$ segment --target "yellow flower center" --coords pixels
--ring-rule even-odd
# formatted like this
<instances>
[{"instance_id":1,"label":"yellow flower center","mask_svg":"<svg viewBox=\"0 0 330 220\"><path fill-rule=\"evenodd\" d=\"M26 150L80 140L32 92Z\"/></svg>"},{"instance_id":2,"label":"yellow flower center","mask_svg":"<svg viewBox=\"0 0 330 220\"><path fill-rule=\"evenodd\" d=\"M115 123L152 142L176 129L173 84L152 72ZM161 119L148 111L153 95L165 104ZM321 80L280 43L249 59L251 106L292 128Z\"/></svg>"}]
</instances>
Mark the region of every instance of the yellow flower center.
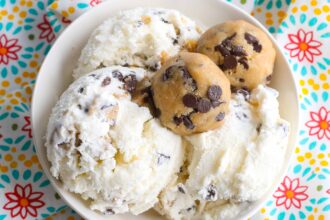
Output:
<instances>
[{"instance_id":1,"label":"yellow flower center","mask_svg":"<svg viewBox=\"0 0 330 220\"><path fill-rule=\"evenodd\" d=\"M25 198L23 198L19 200L21 201L19 203L21 204L19 205L25 207L29 205L29 201Z\"/></svg>"},{"instance_id":2,"label":"yellow flower center","mask_svg":"<svg viewBox=\"0 0 330 220\"><path fill-rule=\"evenodd\" d=\"M320 124L320 128L326 130L328 128L328 124L327 121L321 121Z\"/></svg>"},{"instance_id":3,"label":"yellow flower center","mask_svg":"<svg viewBox=\"0 0 330 220\"><path fill-rule=\"evenodd\" d=\"M286 196L289 200L290 199L294 197L294 192L290 190L286 192Z\"/></svg>"},{"instance_id":4,"label":"yellow flower center","mask_svg":"<svg viewBox=\"0 0 330 220\"><path fill-rule=\"evenodd\" d=\"M7 48L3 47L0 47L0 55L4 55L7 54L7 50L8 52Z\"/></svg>"},{"instance_id":5,"label":"yellow flower center","mask_svg":"<svg viewBox=\"0 0 330 220\"><path fill-rule=\"evenodd\" d=\"M299 44L299 48L303 51L306 51L308 48L308 44L304 42L303 42Z\"/></svg>"}]
</instances>

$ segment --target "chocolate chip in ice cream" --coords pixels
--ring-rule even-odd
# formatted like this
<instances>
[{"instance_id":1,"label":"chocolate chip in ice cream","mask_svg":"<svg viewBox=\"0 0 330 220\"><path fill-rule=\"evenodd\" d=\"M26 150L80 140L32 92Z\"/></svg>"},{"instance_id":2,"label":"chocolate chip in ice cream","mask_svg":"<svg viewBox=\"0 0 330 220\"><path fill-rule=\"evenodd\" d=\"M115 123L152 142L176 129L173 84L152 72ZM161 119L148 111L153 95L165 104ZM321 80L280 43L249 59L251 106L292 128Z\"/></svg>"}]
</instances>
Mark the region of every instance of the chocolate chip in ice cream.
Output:
<instances>
[{"instance_id":1,"label":"chocolate chip in ice cream","mask_svg":"<svg viewBox=\"0 0 330 220\"><path fill-rule=\"evenodd\" d=\"M184 194L185 194L185 190L184 190L183 186L178 185L180 186L178 186L178 191Z\"/></svg>"},{"instance_id":2,"label":"chocolate chip in ice cream","mask_svg":"<svg viewBox=\"0 0 330 220\"><path fill-rule=\"evenodd\" d=\"M103 87L109 85L111 82L111 78L110 77L106 77L102 82L101 86Z\"/></svg>"},{"instance_id":3,"label":"chocolate chip in ice cream","mask_svg":"<svg viewBox=\"0 0 330 220\"><path fill-rule=\"evenodd\" d=\"M124 77L123 77L122 73L118 70L114 70L112 73L112 75L113 77L119 79L117 80L122 81Z\"/></svg>"},{"instance_id":4,"label":"chocolate chip in ice cream","mask_svg":"<svg viewBox=\"0 0 330 220\"><path fill-rule=\"evenodd\" d=\"M84 92L84 88L82 86L80 89L79 87L78 93L83 93Z\"/></svg>"},{"instance_id":5,"label":"chocolate chip in ice cream","mask_svg":"<svg viewBox=\"0 0 330 220\"><path fill-rule=\"evenodd\" d=\"M128 75L123 78L124 85L124 89L131 93L135 91L137 84L137 80L135 75Z\"/></svg>"},{"instance_id":6,"label":"chocolate chip in ice cream","mask_svg":"<svg viewBox=\"0 0 330 220\"><path fill-rule=\"evenodd\" d=\"M215 201L217 198L217 191L216 187L212 184L210 184L206 189L206 194L205 194L203 199L207 200L208 201Z\"/></svg>"},{"instance_id":7,"label":"chocolate chip in ice cream","mask_svg":"<svg viewBox=\"0 0 330 220\"><path fill-rule=\"evenodd\" d=\"M168 155L164 155L166 154L159 153L158 156L157 160L157 164L160 165L164 164L166 161L170 160L171 157Z\"/></svg>"}]
</instances>

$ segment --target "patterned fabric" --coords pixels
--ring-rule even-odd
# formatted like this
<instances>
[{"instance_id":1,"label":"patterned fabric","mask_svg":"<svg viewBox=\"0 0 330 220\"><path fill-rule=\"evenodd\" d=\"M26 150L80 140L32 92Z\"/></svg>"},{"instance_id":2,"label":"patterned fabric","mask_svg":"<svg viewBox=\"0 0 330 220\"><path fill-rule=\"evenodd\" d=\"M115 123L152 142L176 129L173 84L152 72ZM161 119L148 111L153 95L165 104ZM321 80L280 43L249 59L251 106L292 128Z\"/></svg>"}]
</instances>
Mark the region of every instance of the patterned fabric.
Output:
<instances>
[{"instance_id":1,"label":"patterned fabric","mask_svg":"<svg viewBox=\"0 0 330 220\"><path fill-rule=\"evenodd\" d=\"M61 31L82 13L100 3L102 0L0 0L0 207L0 220L7 219L81 219L75 212L68 208L55 192L42 171L34 150L32 139L30 116L30 108L31 96L34 82L42 61L55 39ZM259 0L253 1L237 0L231 2L249 12L265 25L269 31L276 37L291 65L298 87L301 118L298 141L295 151L295 155L287 174L272 196L251 219L287 219L291 220L300 219L317 220L330 219L330 113L330 13L329 0L313 0L309 1L297 0Z\"/></svg>"}]
</instances>

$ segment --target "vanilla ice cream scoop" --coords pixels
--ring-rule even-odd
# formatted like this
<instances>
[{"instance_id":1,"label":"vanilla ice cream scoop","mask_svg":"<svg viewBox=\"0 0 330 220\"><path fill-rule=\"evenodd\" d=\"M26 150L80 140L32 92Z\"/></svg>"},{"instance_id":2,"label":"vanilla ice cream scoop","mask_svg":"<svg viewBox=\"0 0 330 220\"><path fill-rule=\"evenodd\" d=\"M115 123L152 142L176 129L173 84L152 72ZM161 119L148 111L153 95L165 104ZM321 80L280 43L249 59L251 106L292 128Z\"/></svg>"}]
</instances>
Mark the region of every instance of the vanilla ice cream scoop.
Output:
<instances>
[{"instance_id":1,"label":"vanilla ice cream scoop","mask_svg":"<svg viewBox=\"0 0 330 220\"><path fill-rule=\"evenodd\" d=\"M154 71L160 68L161 64L168 58L177 54L180 49L192 50L196 47L198 39L201 33L200 29L193 21L176 10L153 8L138 8L129 10L122 11L105 21L98 27L94 30L82 52L75 70L74 71L74 77L77 78L98 68L114 65L131 66L142 67Z\"/></svg>"},{"instance_id":2,"label":"vanilla ice cream scoop","mask_svg":"<svg viewBox=\"0 0 330 220\"><path fill-rule=\"evenodd\" d=\"M146 74L145 70L138 68L131 68L115 66L94 71L74 81L63 94L53 109L48 125L46 137L47 156L51 164L51 174L61 181L67 190L81 195L83 199L88 200L92 209L108 214L122 213L129 212L133 214L139 214L151 208L158 200L157 195L170 181L179 169L183 156L183 149L181 145L181 138L160 125L158 121L152 118L148 108L142 107L131 101L130 93L134 91L137 81L141 80Z\"/></svg>"},{"instance_id":3,"label":"vanilla ice cream scoop","mask_svg":"<svg viewBox=\"0 0 330 220\"><path fill-rule=\"evenodd\" d=\"M277 98L278 92L268 87L259 85L250 95L245 91L233 94L230 104L230 110L222 127L215 130L187 137L186 138L190 145L191 152L187 154L185 166L181 169L182 173L179 173L177 181L172 182L160 195L160 201L156 207L158 211L172 219L190 219L194 217L198 219L231 219L246 207L248 202L259 200L271 187L280 171L286 150L289 132L289 123L280 118Z\"/></svg>"}]
</instances>

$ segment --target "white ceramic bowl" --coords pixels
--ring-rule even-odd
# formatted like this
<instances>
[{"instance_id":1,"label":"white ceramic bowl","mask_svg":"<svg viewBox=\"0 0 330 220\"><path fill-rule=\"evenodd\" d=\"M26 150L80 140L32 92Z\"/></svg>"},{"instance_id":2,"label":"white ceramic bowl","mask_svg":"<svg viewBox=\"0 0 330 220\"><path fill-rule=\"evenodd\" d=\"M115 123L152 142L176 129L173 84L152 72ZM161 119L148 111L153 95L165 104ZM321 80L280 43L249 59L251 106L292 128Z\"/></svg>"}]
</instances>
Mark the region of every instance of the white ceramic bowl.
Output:
<instances>
[{"instance_id":1,"label":"white ceramic bowl","mask_svg":"<svg viewBox=\"0 0 330 220\"><path fill-rule=\"evenodd\" d=\"M83 217L87 219L109 220L150 219L164 219L153 211L150 211L142 215L134 216L128 214L124 215L105 216L90 210L86 204L79 196L64 190L62 184L51 176L50 171L50 164L47 159L44 144L44 138L49 115L58 98L72 81L71 75L81 50L86 43L91 31L95 28L103 21L118 11L138 7L159 7L177 9L203 26L208 27L228 20L241 19L248 21L265 30L259 22L243 11L224 1L216 0L111 0L101 4L80 17L67 28L57 40L45 59L38 75L34 91L32 105L32 124L34 141L38 157L44 171L53 185L55 189L68 204ZM277 51L274 73L271 86L279 91L280 112L282 117L291 123L291 132L288 146L280 176L274 180L273 188L261 199L249 205L251 206L234 219L246 219L254 213L270 196L283 176L286 172L295 143L298 123L298 100L294 80L288 64L274 39L270 35Z\"/></svg>"}]
</instances>

